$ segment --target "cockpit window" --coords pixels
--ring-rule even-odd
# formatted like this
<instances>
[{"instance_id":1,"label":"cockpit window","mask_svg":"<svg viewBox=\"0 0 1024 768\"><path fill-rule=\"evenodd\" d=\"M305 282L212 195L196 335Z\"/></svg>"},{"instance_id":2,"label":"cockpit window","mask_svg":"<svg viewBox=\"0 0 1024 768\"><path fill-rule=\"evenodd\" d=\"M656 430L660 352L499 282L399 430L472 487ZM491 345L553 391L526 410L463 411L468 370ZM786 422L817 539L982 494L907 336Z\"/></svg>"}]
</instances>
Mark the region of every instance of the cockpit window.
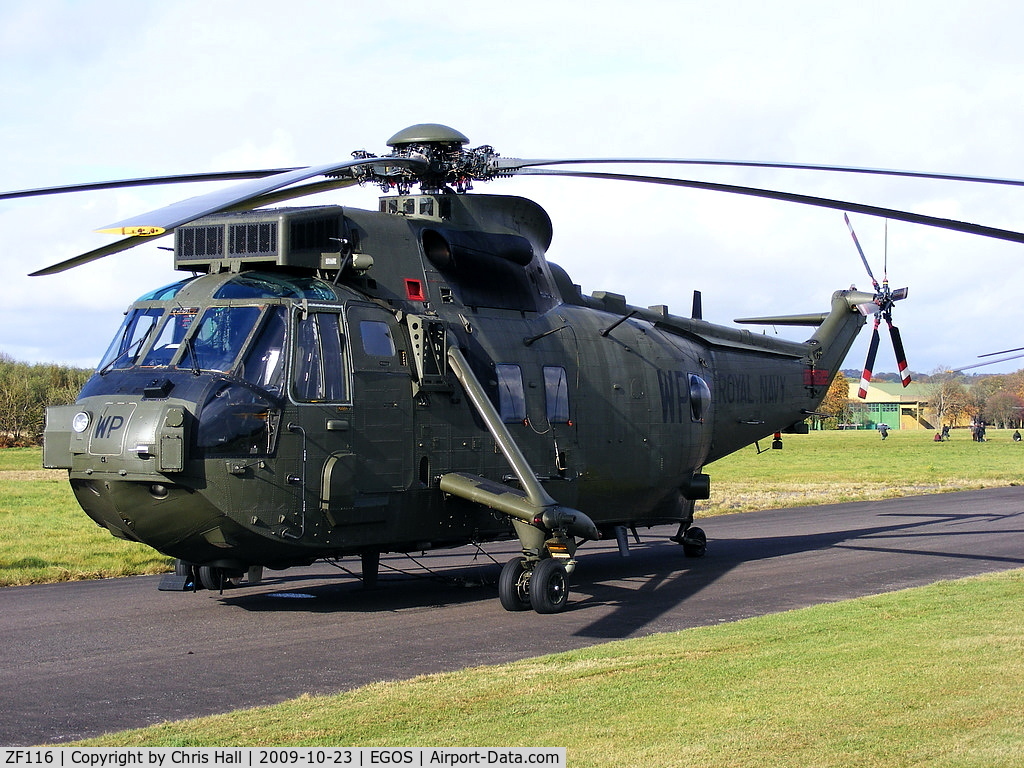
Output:
<instances>
[{"instance_id":1,"label":"cockpit window","mask_svg":"<svg viewBox=\"0 0 1024 768\"><path fill-rule=\"evenodd\" d=\"M185 350L178 363L178 367L195 368L202 370L230 371L245 342L253 330L259 318L261 311L260 307L218 307L209 307L203 314L195 331L191 334Z\"/></svg>"},{"instance_id":2,"label":"cockpit window","mask_svg":"<svg viewBox=\"0 0 1024 768\"><path fill-rule=\"evenodd\" d=\"M163 314L164 310L159 308L133 309L126 317L122 325L102 359L98 367L100 371L110 368L127 368L134 365L146 341Z\"/></svg>"},{"instance_id":3,"label":"cockpit window","mask_svg":"<svg viewBox=\"0 0 1024 768\"><path fill-rule=\"evenodd\" d=\"M177 353L181 343L198 313L198 308L175 307L170 311L166 320L160 330L159 334L140 364L147 367L168 366Z\"/></svg>"},{"instance_id":4,"label":"cockpit window","mask_svg":"<svg viewBox=\"0 0 1024 768\"><path fill-rule=\"evenodd\" d=\"M164 286L140 297L137 301L165 301L174 298L182 288L197 278L189 278Z\"/></svg>"},{"instance_id":5,"label":"cockpit window","mask_svg":"<svg viewBox=\"0 0 1024 768\"><path fill-rule=\"evenodd\" d=\"M325 301L337 301L337 295L331 285L317 278L253 272L236 276L220 287L213 297L219 299L286 298L306 299Z\"/></svg>"},{"instance_id":6,"label":"cockpit window","mask_svg":"<svg viewBox=\"0 0 1024 768\"><path fill-rule=\"evenodd\" d=\"M381 321L361 320L359 324L359 331L364 354L373 357L389 357L395 355L395 347L388 324Z\"/></svg>"},{"instance_id":7,"label":"cockpit window","mask_svg":"<svg viewBox=\"0 0 1024 768\"><path fill-rule=\"evenodd\" d=\"M280 393L282 388L284 364L283 353L286 321L284 306L273 306L267 309L267 315L258 333L243 359L238 375L255 385L274 393Z\"/></svg>"}]
</instances>

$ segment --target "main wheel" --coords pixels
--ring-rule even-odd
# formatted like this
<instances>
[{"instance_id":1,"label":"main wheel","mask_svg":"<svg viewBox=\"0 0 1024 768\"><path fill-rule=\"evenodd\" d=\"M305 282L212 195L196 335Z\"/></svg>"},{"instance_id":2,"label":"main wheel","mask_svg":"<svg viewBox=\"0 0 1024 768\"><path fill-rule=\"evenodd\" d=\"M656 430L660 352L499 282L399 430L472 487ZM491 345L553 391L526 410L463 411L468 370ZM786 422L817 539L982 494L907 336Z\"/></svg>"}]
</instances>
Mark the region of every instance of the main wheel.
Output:
<instances>
[{"instance_id":1,"label":"main wheel","mask_svg":"<svg viewBox=\"0 0 1024 768\"><path fill-rule=\"evenodd\" d=\"M196 570L199 586L205 589L213 591L221 591L235 587L240 583L242 574L236 571L214 566L198 566Z\"/></svg>"},{"instance_id":2,"label":"main wheel","mask_svg":"<svg viewBox=\"0 0 1024 768\"><path fill-rule=\"evenodd\" d=\"M547 558L539 561L534 568L529 580L529 591L530 603L536 612L542 614L553 614L561 611L566 607L569 593L567 573L561 562L552 558Z\"/></svg>"},{"instance_id":3,"label":"main wheel","mask_svg":"<svg viewBox=\"0 0 1024 768\"><path fill-rule=\"evenodd\" d=\"M225 585L225 577L222 569L209 566L201 566L196 569L199 583L202 588L213 591L219 591L223 589Z\"/></svg>"},{"instance_id":4,"label":"main wheel","mask_svg":"<svg viewBox=\"0 0 1024 768\"><path fill-rule=\"evenodd\" d=\"M699 558L705 555L707 547L707 538L705 533L701 528L695 527L691 527L687 529L682 538L682 544L685 556L691 558Z\"/></svg>"},{"instance_id":5,"label":"main wheel","mask_svg":"<svg viewBox=\"0 0 1024 768\"><path fill-rule=\"evenodd\" d=\"M498 583L499 599L502 607L511 612L528 610L531 606L529 590L530 575L526 568L525 561L517 557L507 562L502 569Z\"/></svg>"}]
</instances>

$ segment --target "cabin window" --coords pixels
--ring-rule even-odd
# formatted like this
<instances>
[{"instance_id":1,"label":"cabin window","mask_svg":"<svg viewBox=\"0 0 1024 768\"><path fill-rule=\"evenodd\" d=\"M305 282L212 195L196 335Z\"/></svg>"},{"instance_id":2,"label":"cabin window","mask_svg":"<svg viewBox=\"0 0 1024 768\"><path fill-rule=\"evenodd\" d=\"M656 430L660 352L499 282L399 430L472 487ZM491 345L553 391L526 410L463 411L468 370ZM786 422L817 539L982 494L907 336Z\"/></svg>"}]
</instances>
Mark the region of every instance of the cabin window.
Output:
<instances>
[{"instance_id":1,"label":"cabin window","mask_svg":"<svg viewBox=\"0 0 1024 768\"><path fill-rule=\"evenodd\" d=\"M359 331L364 354L373 357L392 357L395 353L395 345L387 322L363 320L359 322Z\"/></svg>"},{"instance_id":2,"label":"cabin window","mask_svg":"<svg viewBox=\"0 0 1024 768\"><path fill-rule=\"evenodd\" d=\"M523 423L526 419L526 409L525 392L521 370L518 365L510 364L499 364L495 366L498 388L499 412L504 423Z\"/></svg>"},{"instance_id":3,"label":"cabin window","mask_svg":"<svg viewBox=\"0 0 1024 768\"><path fill-rule=\"evenodd\" d=\"M689 387L691 418L693 422L702 423L708 415L710 411L711 399L711 389L702 377L694 374L689 374Z\"/></svg>"},{"instance_id":4,"label":"cabin window","mask_svg":"<svg viewBox=\"0 0 1024 768\"><path fill-rule=\"evenodd\" d=\"M304 402L343 401L348 399L347 373L344 355L344 347L339 314L320 312L310 314L297 323L293 372L293 392L296 400Z\"/></svg>"},{"instance_id":5,"label":"cabin window","mask_svg":"<svg viewBox=\"0 0 1024 768\"><path fill-rule=\"evenodd\" d=\"M570 419L569 410L567 379L564 368L550 366L543 369L544 376L547 419L549 423L568 423Z\"/></svg>"}]
</instances>

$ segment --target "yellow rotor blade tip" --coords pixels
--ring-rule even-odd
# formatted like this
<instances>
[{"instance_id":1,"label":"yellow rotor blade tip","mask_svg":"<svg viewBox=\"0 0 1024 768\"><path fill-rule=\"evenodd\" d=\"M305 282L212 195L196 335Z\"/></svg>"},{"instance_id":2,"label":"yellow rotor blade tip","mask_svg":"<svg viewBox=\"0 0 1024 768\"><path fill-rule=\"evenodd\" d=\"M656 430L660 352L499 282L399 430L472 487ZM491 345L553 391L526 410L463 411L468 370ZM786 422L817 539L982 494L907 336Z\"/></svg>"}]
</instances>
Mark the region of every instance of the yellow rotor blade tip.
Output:
<instances>
[{"instance_id":1,"label":"yellow rotor blade tip","mask_svg":"<svg viewBox=\"0 0 1024 768\"><path fill-rule=\"evenodd\" d=\"M119 227L95 230L98 232L117 235L140 236L144 237L161 235L165 233L166 229L156 226L131 226L129 227Z\"/></svg>"}]
</instances>

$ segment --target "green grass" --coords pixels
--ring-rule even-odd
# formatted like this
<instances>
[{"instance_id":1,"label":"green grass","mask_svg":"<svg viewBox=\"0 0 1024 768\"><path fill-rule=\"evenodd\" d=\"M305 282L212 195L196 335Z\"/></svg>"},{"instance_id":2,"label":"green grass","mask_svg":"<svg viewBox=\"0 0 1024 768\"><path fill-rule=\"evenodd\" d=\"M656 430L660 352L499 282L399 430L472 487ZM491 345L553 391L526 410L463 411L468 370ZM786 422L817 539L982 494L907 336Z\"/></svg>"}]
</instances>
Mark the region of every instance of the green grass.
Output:
<instances>
[{"instance_id":1,"label":"green grass","mask_svg":"<svg viewBox=\"0 0 1024 768\"><path fill-rule=\"evenodd\" d=\"M38 448L6 448L0 450L0 471L23 471L40 470L42 465L42 451Z\"/></svg>"},{"instance_id":2,"label":"green grass","mask_svg":"<svg viewBox=\"0 0 1024 768\"><path fill-rule=\"evenodd\" d=\"M109 735L81 743L106 746L325 745L380 746L565 746L571 766L868 766L1022 766L1024 757L1024 572L1013 571L698 629L609 644L500 666L377 684L334 696L306 696L281 705Z\"/></svg>"},{"instance_id":3,"label":"green grass","mask_svg":"<svg viewBox=\"0 0 1024 768\"><path fill-rule=\"evenodd\" d=\"M711 476L712 499L698 503L698 512L703 515L813 504L832 503L1021 484L1024 480L1024 443L1013 443L1010 430L989 430L986 443L974 443L967 430L953 431L951 441L935 443L930 431L892 431L884 442L876 431L822 431L803 436L785 434L783 450L770 450L771 440L762 441L759 455L753 446L713 463L704 470Z\"/></svg>"},{"instance_id":4,"label":"green grass","mask_svg":"<svg viewBox=\"0 0 1024 768\"><path fill-rule=\"evenodd\" d=\"M165 572L173 567L172 561L144 545L114 538L85 515L74 498L64 470L41 470L41 449L0 449L0 586L4 586Z\"/></svg>"}]
</instances>

